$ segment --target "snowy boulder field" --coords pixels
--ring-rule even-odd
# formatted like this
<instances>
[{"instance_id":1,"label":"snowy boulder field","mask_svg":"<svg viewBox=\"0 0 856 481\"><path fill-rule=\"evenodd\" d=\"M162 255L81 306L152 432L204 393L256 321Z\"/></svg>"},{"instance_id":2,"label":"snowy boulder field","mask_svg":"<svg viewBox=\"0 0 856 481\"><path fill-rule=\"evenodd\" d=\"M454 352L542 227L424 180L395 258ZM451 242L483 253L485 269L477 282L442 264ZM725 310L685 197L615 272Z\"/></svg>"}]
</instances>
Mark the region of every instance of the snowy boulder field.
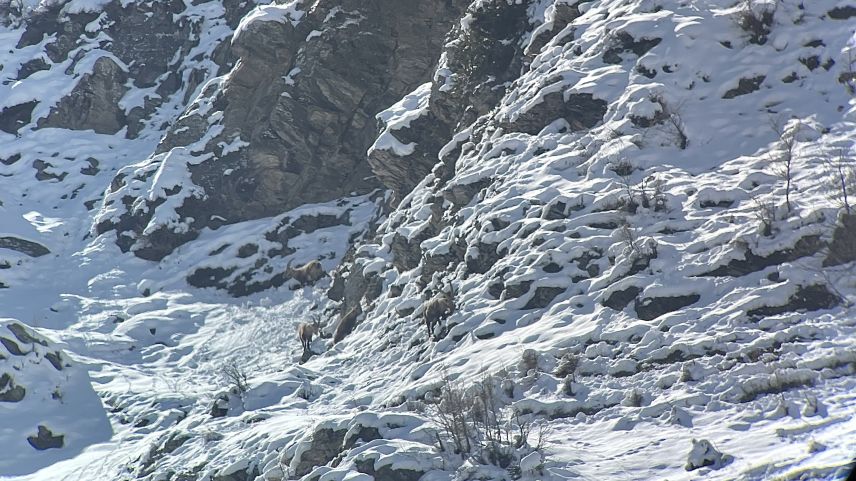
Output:
<instances>
[{"instance_id":1,"label":"snowy boulder field","mask_svg":"<svg viewBox=\"0 0 856 481\"><path fill-rule=\"evenodd\" d=\"M856 7L846 0L304 0L280 1L0 0L0 297L0 480L238 481L689 480L845 479L856 454ZM313 332L305 350L296 333Z\"/></svg>"}]
</instances>

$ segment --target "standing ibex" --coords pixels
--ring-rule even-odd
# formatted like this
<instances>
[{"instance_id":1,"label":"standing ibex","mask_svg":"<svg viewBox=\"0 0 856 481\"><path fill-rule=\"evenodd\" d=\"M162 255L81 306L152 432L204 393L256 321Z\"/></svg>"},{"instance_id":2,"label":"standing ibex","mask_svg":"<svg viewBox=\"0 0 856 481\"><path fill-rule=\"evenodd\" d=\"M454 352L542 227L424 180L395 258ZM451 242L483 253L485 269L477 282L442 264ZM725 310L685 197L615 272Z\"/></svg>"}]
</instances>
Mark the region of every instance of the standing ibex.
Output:
<instances>
[{"instance_id":1,"label":"standing ibex","mask_svg":"<svg viewBox=\"0 0 856 481\"><path fill-rule=\"evenodd\" d=\"M327 276L321 264L318 260L312 260L297 268L291 268L291 262L290 260L286 268L285 275L288 278L295 279L301 287L313 284L325 276Z\"/></svg>"},{"instance_id":2,"label":"standing ibex","mask_svg":"<svg viewBox=\"0 0 856 481\"><path fill-rule=\"evenodd\" d=\"M320 334L320 319L314 318L312 324L306 323L305 322L299 323L297 331L298 337L301 342L304 352L311 352L310 346L313 338L316 334Z\"/></svg>"},{"instance_id":3,"label":"standing ibex","mask_svg":"<svg viewBox=\"0 0 856 481\"><path fill-rule=\"evenodd\" d=\"M444 292L439 292L430 299L423 303L422 317L430 337L434 335L434 326L441 320L453 312L455 307L453 298L448 294Z\"/></svg>"}]
</instances>

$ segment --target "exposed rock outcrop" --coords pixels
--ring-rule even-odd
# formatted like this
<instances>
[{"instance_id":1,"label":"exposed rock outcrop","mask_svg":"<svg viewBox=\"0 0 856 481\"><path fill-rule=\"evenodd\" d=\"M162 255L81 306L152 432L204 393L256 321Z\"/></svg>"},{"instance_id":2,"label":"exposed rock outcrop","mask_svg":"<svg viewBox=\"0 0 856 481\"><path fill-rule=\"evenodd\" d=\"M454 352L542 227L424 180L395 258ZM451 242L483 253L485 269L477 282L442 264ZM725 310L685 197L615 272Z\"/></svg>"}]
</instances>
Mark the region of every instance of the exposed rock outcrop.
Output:
<instances>
[{"instance_id":1,"label":"exposed rock outcrop","mask_svg":"<svg viewBox=\"0 0 856 481\"><path fill-rule=\"evenodd\" d=\"M31 121L37 121L38 128L91 129L99 133L114 134L127 127L125 135L132 138L138 135L145 122L151 121L156 109L178 94L186 103L203 79L231 66L233 59L223 49L202 54L191 60L186 58L193 48L198 48L204 35L227 39L230 29L222 27L222 21L234 27L251 6L249 2L223 1L224 12L219 16L211 11L200 14L196 5L189 6L179 1L155 2L107 2L99 13L78 8L69 11L62 3L46 3L34 10L9 12L9 20L22 24L24 29L16 47L21 48L36 45L50 38L45 47L46 58L37 58L21 66L18 72L19 80L39 71L64 68L74 81L74 87L68 92L44 92L34 103L48 103L49 113L41 119L30 119L24 104L0 115L6 124L17 119L21 126ZM150 93L123 105L123 97L130 88L152 89ZM4 129L10 132L12 125L6 125ZM7 8L14 10L12 1Z\"/></svg>"},{"instance_id":2,"label":"exposed rock outcrop","mask_svg":"<svg viewBox=\"0 0 856 481\"><path fill-rule=\"evenodd\" d=\"M61 99L58 105L54 107L49 116L38 123L40 128L58 127L79 130L91 129L98 133L113 134L125 126L125 115L118 103L126 92L127 73L112 58L105 56L97 59L92 68L92 72L83 75L72 92Z\"/></svg>"},{"instance_id":3,"label":"exposed rock outcrop","mask_svg":"<svg viewBox=\"0 0 856 481\"><path fill-rule=\"evenodd\" d=\"M365 161L365 153L377 133L373 115L431 77L447 31L459 12L453 1L370 1L320 2L313 5L265 6L243 21L231 45L239 59L234 69L216 85L212 84L167 134L146 168L117 175L107 206L120 211L98 222L97 233L117 229L121 246L146 259L160 259L203 228L274 215L305 203L328 201L354 192L366 193L380 186ZM155 189L145 200L130 192L130 184L154 182L155 173L164 169L188 172L179 174L188 180ZM174 209L176 214L164 214L178 222L158 223L156 212L160 209ZM144 202L132 210L115 205L120 203ZM172 153L181 148L189 149L189 155L177 156ZM274 21L263 16L282 16Z\"/></svg>"},{"instance_id":4,"label":"exposed rock outcrop","mask_svg":"<svg viewBox=\"0 0 856 481\"><path fill-rule=\"evenodd\" d=\"M2 236L0 239L0 248L13 250L22 253L31 257L40 257L50 253L49 249L39 243L16 237L8 236Z\"/></svg>"},{"instance_id":5,"label":"exposed rock outcrop","mask_svg":"<svg viewBox=\"0 0 856 481\"><path fill-rule=\"evenodd\" d=\"M421 114L404 122L393 115L383 121L392 142L408 147L403 150L390 147L387 143L375 144L369 153L369 161L373 171L384 184L395 192L398 199L402 198L437 164L440 151L453 133L471 124L478 118L493 109L503 96L510 81L518 76L523 62L523 54L520 39L529 26L526 4L522 2L489 1L473 3L467 11L469 22L455 26L445 43L441 64L429 88L423 87L421 92L414 92L424 104Z\"/></svg>"},{"instance_id":6,"label":"exposed rock outcrop","mask_svg":"<svg viewBox=\"0 0 856 481\"><path fill-rule=\"evenodd\" d=\"M65 436L61 434L56 434L46 427L40 424L36 435L30 436L26 439L32 447L37 450L57 449L64 447L64 440Z\"/></svg>"}]
</instances>

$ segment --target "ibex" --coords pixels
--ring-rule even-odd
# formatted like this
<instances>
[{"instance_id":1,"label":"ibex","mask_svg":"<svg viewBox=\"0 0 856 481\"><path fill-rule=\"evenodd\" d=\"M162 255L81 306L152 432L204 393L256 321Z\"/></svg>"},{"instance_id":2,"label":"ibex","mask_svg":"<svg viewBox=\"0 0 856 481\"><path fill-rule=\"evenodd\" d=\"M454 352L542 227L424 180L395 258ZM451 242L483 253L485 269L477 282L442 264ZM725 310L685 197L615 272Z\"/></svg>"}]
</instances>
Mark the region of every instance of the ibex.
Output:
<instances>
[{"instance_id":1,"label":"ibex","mask_svg":"<svg viewBox=\"0 0 856 481\"><path fill-rule=\"evenodd\" d=\"M430 337L434 335L434 328L437 323L454 311L454 301L450 295L444 292L440 292L428 300L423 303L422 317Z\"/></svg>"},{"instance_id":2,"label":"ibex","mask_svg":"<svg viewBox=\"0 0 856 481\"><path fill-rule=\"evenodd\" d=\"M299 283L301 287L313 284L325 276L326 274L321 264L318 260L313 260L308 262L300 267L296 268L291 268L291 260L287 265L285 273L286 277L294 279Z\"/></svg>"},{"instance_id":3,"label":"ibex","mask_svg":"<svg viewBox=\"0 0 856 481\"><path fill-rule=\"evenodd\" d=\"M303 348L304 352L311 352L310 345L312 340L315 335L320 333L320 322L317 318L313 320L312 324L303 322L298 325L297 334Z\"/></svg>"}]
</instances>

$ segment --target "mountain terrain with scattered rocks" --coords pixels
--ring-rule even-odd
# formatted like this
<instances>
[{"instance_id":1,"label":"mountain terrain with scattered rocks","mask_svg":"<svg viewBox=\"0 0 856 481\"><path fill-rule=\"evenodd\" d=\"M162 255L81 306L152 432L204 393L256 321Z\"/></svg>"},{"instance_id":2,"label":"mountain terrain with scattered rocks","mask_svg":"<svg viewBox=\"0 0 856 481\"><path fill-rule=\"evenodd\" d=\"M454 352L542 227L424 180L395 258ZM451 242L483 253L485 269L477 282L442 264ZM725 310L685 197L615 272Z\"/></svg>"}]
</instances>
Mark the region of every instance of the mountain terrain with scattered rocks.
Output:
<instances>
[{"instance_id":1,"label":"mountain terrain with scattered rocks","mask_svg":"<svg viewBox=\"0 0 856 481\"><path fill-rule=\"evenodd\" d=\"M845 480L856 450L856 4L848 0L181 0L0 0L0 441L0 479L113 481L814 480Z\"/></svg>"}]
</instances>

